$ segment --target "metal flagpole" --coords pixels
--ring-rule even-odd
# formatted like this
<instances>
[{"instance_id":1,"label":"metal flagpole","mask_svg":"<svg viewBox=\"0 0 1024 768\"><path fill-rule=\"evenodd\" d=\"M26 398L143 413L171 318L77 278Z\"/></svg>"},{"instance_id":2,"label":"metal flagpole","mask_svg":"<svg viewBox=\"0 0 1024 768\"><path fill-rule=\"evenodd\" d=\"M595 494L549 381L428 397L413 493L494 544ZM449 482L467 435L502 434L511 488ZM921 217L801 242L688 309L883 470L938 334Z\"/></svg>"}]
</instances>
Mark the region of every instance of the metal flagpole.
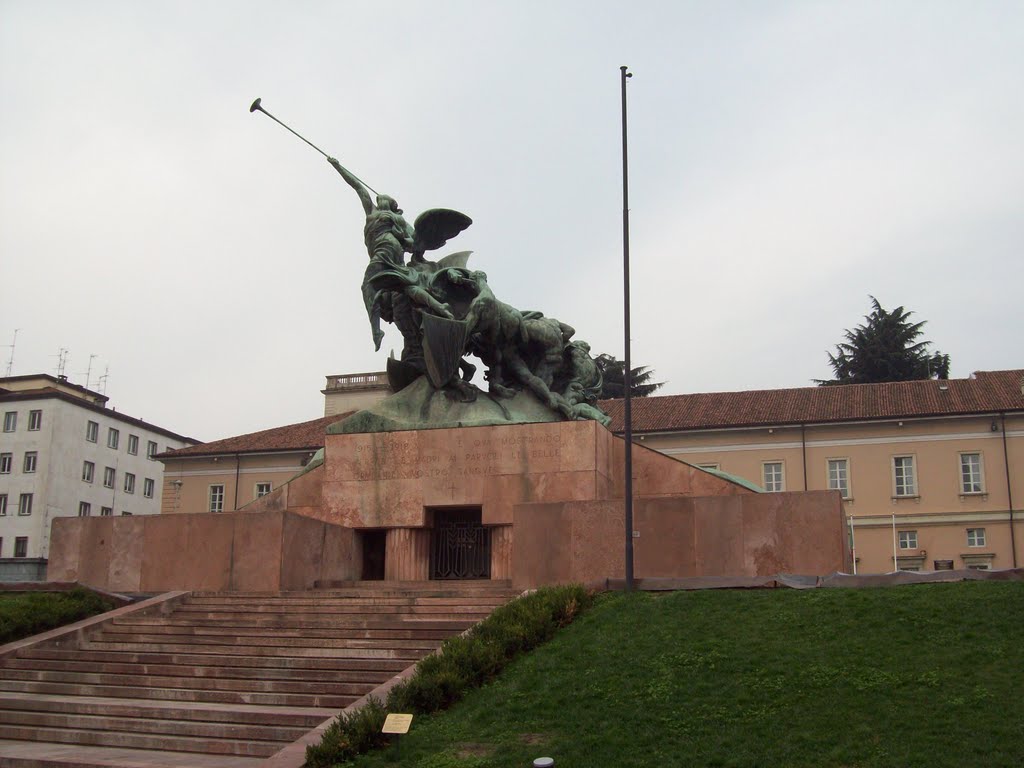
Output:
<instances>
[{"instance_id":1,"label":"metal flagpole","mask_svg":"<svg viewBox=\"0 0 1024 768\"><path fill-rule=\"evenodd\" d=\"M857 575L857 563L854 528L853 516L848 517L851 550L851 554L853 569L853 574Z\"/></svg>"},{"instance_id":2,"label":"metal flagpole","mask_svg":"<svg viewBox=\"0 0 1024 768\"><path fill-rule=\"evenodd\" d=\"M628 191L627 119L626 106L626 80L632 76L627 70L627 66L621 66L622 158L623 194L623 261L624 283L624 339L625 343L623 383L624 389L625 489L625 591L634 590L632 467L631 379L630 324L629 224Z\"/></svg>"},{"instance_id":3,"label":"metal flagpole","mask_svg":"<svg viewBox=\"0 0 1024 768\"><path fill-rule=\"evenodd\" d=\"M896 515L894 511L892 514L892 526L893 548L894 567L893 572L899 572L898 564L897 543L896 520Z\"/></svg>"}]
</instances>

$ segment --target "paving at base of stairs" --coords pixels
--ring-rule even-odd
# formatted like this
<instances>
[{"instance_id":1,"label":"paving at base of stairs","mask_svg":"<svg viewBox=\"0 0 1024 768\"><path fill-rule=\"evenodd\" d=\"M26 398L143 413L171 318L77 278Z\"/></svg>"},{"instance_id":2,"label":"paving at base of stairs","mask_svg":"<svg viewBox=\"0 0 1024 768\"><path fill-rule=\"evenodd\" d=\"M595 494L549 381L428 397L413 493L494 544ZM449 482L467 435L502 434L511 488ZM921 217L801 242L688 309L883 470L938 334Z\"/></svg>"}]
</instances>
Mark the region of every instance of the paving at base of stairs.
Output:
<instances>
[{"instance_id":1,"label":"paving at base of stairs","mask_svg":"<svg viewBox=\"0 0 1024 768\"><path fill-rule=\"evenodd\" d=\"M170 612L153 609L125 613L94 625L74 643L37 643L0 660L0 768L84 768L88 766L230 768L256 766L439 647L444 639L461 633L517 594L507 581L433 582L340 582L307 592L275 593L194 592L175 604Z\"/></svg>"}]
</instances>

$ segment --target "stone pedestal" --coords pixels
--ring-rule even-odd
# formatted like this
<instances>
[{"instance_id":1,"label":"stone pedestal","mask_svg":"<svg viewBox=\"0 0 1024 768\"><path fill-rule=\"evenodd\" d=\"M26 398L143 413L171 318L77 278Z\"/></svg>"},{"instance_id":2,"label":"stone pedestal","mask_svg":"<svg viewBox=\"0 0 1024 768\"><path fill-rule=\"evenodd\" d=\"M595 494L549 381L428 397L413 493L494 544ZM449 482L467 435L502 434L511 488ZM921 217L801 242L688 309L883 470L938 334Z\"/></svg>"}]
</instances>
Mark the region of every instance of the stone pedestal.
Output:
<instances>
[{"instance_id":1,"label":"stone pedestal","mask_svg":"<svg viewBox=\"0 0 1024 768\"><path fill-rule=\"evenodd\" d=\"M324 462L233 515L164 515L134 518L54 521L50 576L128 591L187 588L271 590L308 587L318 580L358 578L368 539L357 531L383 531L384 578L395 582L431 579L431 539L435 520L469 526L469 537L438 539L438 553L466 567L437 571L446 578L489 575L525 587L555 582L621 578L623 565L623 441L592 421L469 427L383 433L327 434ZM635 444L633 454L635 572L638 576L769 575L782 571L818 575L845 568L848 558L842 506L837 492L760 494L755 486L716 475ZM478 547L490 544L489 559Z\"/></svg>"}]
</instances>

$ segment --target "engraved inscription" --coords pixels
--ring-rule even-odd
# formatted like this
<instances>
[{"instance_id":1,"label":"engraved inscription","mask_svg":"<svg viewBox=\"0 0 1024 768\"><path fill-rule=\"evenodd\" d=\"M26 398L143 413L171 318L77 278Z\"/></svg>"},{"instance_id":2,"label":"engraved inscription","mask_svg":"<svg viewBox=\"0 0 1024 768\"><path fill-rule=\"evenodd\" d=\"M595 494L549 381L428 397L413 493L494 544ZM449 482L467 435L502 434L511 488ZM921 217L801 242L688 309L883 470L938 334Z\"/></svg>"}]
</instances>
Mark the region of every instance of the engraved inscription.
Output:
<instances>
[{"instance_id":1,"label":"engraved inscription","mask_svg":"<svg viewBox=\"0 0 1024 768\"><path fill-rule=\"evenodd\" d=\"M493 475L520 466L524 460L560 459L561 435L556 433L546 434L475 438L459 436L453 440L450 451L422 450L416 440L394 436L381 436L376 441L357 444L354 449L353 480L436 479L447 480L451 478Z\"/></svg>"}]
</instances>

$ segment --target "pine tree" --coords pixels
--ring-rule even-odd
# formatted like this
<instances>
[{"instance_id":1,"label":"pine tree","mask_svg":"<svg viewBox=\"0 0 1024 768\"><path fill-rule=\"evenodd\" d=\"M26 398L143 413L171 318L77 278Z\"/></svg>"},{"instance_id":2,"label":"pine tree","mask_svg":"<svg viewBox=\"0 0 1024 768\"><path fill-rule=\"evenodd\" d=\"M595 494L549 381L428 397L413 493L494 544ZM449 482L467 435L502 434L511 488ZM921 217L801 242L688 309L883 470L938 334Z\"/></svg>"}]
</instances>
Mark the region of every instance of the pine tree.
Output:
<instances>
[{"instance_id":1,"label":"pine tree","mask_svg":"<svg viewBox=\"0 0 1024 768\"><path fill-rule=\"evenodd\" d=\"M846 341L836 345L836 354L827 353L835 376L834 380L817 380L818 385L859 384L918 380L932 378L949 379L950 355L929 351L930 341L919 341L925 321L913 323L908 320L913 313L900 306L887 312L874 297L870 297L874 308L862 324L844 333Z\"/></svg>"},{"instance_id":2,"label":"pine tree","mask_svg":"<svg viewBox=\"0 0 1024 768\"><path fill-rule=\"evenodd\" d=\"M625 363L608 354L600 354L594 360L602 373L603 379L602 389L599 397L603 399L614 399L623 398L625 393L624 379L625 375ZM654 372L646 366L631 368L631 397L645 397L651 394L663 386L665 382L651 382Z\"/></svg>"}]
</instances>

